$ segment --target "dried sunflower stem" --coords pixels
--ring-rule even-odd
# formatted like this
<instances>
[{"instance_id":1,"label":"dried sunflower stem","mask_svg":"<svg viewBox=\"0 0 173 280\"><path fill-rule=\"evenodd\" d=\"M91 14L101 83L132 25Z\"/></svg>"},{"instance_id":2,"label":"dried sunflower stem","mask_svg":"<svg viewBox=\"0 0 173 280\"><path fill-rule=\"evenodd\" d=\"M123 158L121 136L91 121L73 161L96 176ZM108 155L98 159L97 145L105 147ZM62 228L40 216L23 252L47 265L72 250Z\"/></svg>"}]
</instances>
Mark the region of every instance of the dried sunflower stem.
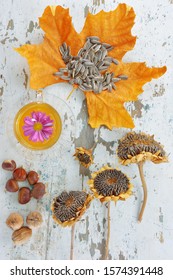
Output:
<instances>
[{"instance_id":1,"label":"dried sunflower stem","mask_svg":"<svg viewBox=\"0 0 173 280\"><path fill-rule=\"evenodd\" d=\"M142 183L144 197L143 199L143 203L138 217L138 221L141 222L142 220L143 215L147 201L147 187L143 171L143 167L144 161L143 163L142 161L138 163L138 165L140 176Z\"/></svg>"},{"instance_id":2,"label":"dried sunflower stem","mask_svg":"<svg viewBox=\"0 0 173 280\"><path fill-rule=\"evenodd\" d=\"M75 231L75 223L71 228L71 240L70 255L70 260L73 260L74 256L74 239L75 233L74 235Z\"/></svg>"},{"instance_id":3,"label":"dried sunflower stem","mask_svg":"<svg viewBox=\"0 0 173 280\"><path fill-rule=\"evenodd\" d=\"M107 237L105 249L105 260L108 259L109 249L110 234L110 223L111 225L110 221L111 223L110 212L110 200L108 203L107 215L108 223L107 233Z\"/></svg>"}]
</instances>

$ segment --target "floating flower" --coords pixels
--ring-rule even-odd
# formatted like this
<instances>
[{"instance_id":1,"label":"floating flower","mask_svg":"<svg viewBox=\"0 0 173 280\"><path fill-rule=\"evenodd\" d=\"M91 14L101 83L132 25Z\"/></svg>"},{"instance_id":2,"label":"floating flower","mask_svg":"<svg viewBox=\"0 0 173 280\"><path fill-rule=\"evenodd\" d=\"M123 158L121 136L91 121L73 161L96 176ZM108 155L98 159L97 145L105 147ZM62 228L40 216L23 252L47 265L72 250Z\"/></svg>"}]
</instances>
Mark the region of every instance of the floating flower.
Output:
<instances>
[{"instance_id":1,"label":"floating flower","mask_svg":"<svg viewBox=\"0 0 173 280\"><path fill-rule=\"evenodd\" d=\"M138 95L142 93L144 84L150 81L154 78L158 78L165 73L167 67L157 68L148 68L145 63L123 63L122 59L126 52L133 49L137 38L131 34L131 30L134 24L135 14L133 9L125 4L119 4L116 10L108 12L101 11L95 15L88 13L83 30L79 33L75 32L68 9L65 9L59 6L55 7L48 6L39 20L40 27L45 31L45 36L43 42L38 45L25 45L15 50L28 59L31 75L30 86L34 89L39 89L55 83L68 82L75 87L79 87L84 93L86 97L89 116L89 124L94 128L104 125L111 129L114 127L122 127L133 128L134 124L131 117L124 107L124 103L137 100Z\"/></svg>"},{"instance_id":2,"label":"floating flower","mask_svg":"<svg viewBox=\"0 0 173 280\"><path fill-rule=\"evenodd\" d=\"M35 111L31 113L31 116L28 116L24 118L24 123L25 123L23 127L24 135L30 138L29 139L29 140L35 142L42 142L48 139L49 139L53 132L53 120L50 119L50 116L49 116L42 112L39 111L35 112Z\"/></svg>"},{"instance_id":3,"label":"floating flower","mask_svg":"<svg viewBox=\"0 0 173 280\"><path fill-rule=\"evenodd\" d=\"M92 179L88 181L90 188L94 194L94 196L98 198L102 202L113 200L113 201L124 200L129 197L132 193L132 186L127 176L120 171L116 169L112 168L108 166L105 166L98 171L99 172L94 172L92 175Z\"/></svg>"},{"instance_id":4,"label":"floating flower","mask_svg":"<svg viewBox=\"0 0 173 280\"><path fill-rule=\"evenodd\" d=\"M54 198L54 200L52 204L51 209L53 213L53 217L54 221L64 227L74 225L81 217L89 206L92 199L92 196L88 194L84 191L70 191L69 193L65 191L63 191L58 197Z\"/></svg>"},{"instance_id":5,"label":"floating flower","mask_svg":"<svg viewBox=\"0 0 173 280\"><path fill-rule=\"evenodd\" d=\"M168 160L168 159L162 145L158 142L154 140L154 136L146 135L148 134L142 133L131 132L126 134L123 138L119 140L119 144L117 150L117 154L120 160L121 164L126 165L127 165L131 163L135 163L138 165L140 176L142 183L144 195L144 198L140 213L139 214L138 221L141 222L147 201L147 187L143 171L143 165L146 160L149 160L156 164L169 161Z\"/></svg>"},{"instance_id":6,"label":"floating flower","mask_svg":"<svg viewBox=\"0 0 173 280\"><path fill-rule=\"evenodd\" d=\"M93 163L92 149L90 149L88 150L82 147L78 147L77 149L76 147L75 153L74 155L77 160L79 160L80 164L87 168Z\"/></svg>"}]
</instances>

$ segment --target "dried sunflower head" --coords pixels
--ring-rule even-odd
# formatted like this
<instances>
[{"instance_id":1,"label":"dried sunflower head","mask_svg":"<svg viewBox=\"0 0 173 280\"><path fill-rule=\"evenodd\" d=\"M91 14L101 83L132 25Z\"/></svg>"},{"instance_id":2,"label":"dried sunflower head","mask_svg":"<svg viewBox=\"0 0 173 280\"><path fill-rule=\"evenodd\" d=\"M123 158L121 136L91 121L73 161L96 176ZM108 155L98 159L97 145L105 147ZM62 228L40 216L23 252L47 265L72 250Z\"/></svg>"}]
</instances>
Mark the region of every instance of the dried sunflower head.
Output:
<instances>
[{"instance_id":1,"label":"dried sunflower head","mask_svg":"<svg viewBox=\"0 0 173 280\"><path fill-rule=\"evenodd\" d=\"M127 176L120 171L116 169L107 166L102 167L99 171L92 174L92 178L88 183L95 197L99 199L102 202L113 200L113 201L124 200L129 197L132 193L132 186L130 183L130 181Z\"/></svg>"},{"instance_id":2,"label":"dried sunflower head","mask_svg":"<svg viewBox=\"0 0 173 280\"><path fill-rule=\"evenodd\" d=\"M76 147L75 153L74 155L77 160L79 160L80 164L87 168L93 163L92 149L88 150L82 147L78 147L77 149Z\"/></svg>"},{"instance_id":3,"label":"dried sunflower head","mask_svg":"<svg viewBox=\"0 0 173 280\"><path fill-rule=\"evenodd\" d=\"M147 160L150 160L155 163L167 162L168 160L165 154L165 152L162 145L158 142L154 140L154 136L146 135L148 134L142 133L131 132L126 134L123 138L119 140L119 146L118 144L117 154L122 164L127 165L131 163L136 163Z\"/></svg>"},{"instance_id":4,"label":"dried sunflower head","mask_svg":"<svg viewBox=\"0 0 173 280\"><path fill-rule=\"evenodd\" d=\"M84 191L70 191L69 193L65 191L63 191L59 196L55 197L52 204L51 209L53 213L53 217L54 221L64 227L67 226L71 226L77 221L78 221L88 207L92 199L92 196L88 194Z\"/></svg>"}]
</instances>

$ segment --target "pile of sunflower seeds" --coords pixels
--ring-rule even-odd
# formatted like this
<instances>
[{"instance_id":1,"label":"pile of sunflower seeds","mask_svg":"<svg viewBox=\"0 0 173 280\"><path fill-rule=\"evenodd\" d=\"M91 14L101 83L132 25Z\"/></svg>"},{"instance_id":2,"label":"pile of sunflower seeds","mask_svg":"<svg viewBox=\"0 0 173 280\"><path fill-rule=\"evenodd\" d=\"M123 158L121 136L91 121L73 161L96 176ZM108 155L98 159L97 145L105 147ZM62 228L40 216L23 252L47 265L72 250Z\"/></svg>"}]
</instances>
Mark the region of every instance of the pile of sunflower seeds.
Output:
<instances>
[{"instance_id":1,"label":"pile of sunflower seeds","mask_svg":"<svg viewBox=\"0 0 173 280\"><path fill-rule=\"evenodd\" d=\"M71 84L77 84L81 90L86 91L92 91L97 94L105 90L112 91L112 89L116 90L116 85L114 84L122 80L126 80L129 78L125 75L121 75L114 78L114 73L106 72L111 63L118 65L118 61L112 57L108 56L108 52L114 48L109 44L105 43L101 43L99 37L91 36L87 38L84 47L79 50L77 56L72 56L70 52L70 47L64 42L60 47L60 51L63 60L66 65L66 68L60 68L58 72L54 73L55 76L59 76L62 79L67 81Z\"/></svg>"}]
</instances>

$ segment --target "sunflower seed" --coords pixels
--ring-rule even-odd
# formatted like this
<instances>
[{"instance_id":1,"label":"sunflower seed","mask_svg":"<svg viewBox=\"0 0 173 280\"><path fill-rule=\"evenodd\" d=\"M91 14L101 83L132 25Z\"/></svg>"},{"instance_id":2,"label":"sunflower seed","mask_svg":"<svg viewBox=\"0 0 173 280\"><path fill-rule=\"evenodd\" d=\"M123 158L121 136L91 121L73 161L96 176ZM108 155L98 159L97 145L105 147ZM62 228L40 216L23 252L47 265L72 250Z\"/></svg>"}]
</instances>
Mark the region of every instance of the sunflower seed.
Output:
<instances>
[{"instance_id":1,"label":"sunflower seed","mask_svg":"<svg viewBox=\"0 0 173 280\"><path fill-rule=\"evenodd\" d=\"M104 61L104 66L110 66L111 62L107 61L104 60L103 63Z\"/></svg>"},{"instance_id":2,"label":"sunflower seed","mask_svg":"<svg viewBox=\"0 0 173 280\"><path fill-rule=\"evenodd\" d=\"M113 46L109 45L111 44L106 43L102 43L103 46L107 49Z\"/></svg>"},{"instance_id":3,"label":"sunflower seed","mask_svg":"<svg viewBox=\"0 0 173 280\"><path fill-rule=\"evenodd\" d=\"M118 65L119 64L118 60L117 60L113 58L112 61L115 65Z\"/></svg>"},{"instance_id":4,"label":"sunflower seed","mask_svg":"<svg viewBox=\"0 0 173 280\"><path fill-rule=\"evenodd\" d=\"M115 47L111 46L107 48L107 51L110 51L114 49L114 48Z\"/></svg>"},{"instance_id":5,"label":"sunflower seed","mask_svg":"<svg viewBox=\"0 0 173 280\"><path fill-rule=\"evenodd\" d=\"M105 48L102 52L102 55L101 60L105 60L103 59L105 58L107 54L107 50Z\"/></svg>"},{"instance_id":6,"label":"sunflower seed","mask_svg":"<svg viewBox=\"0 0 173 280\"><path fill-rule=\"evenodd\" d=\"M122 80L127 80L128 78L128 76L124 75L119 75L118 77Z\"/></svg>"},{"instance_id":7,"label":"sunflower seed","mask_svg":"<svg viewBox=\"0 0 173 280\"><path fill-rule=\"evenodd\" d=\"M94 49L95 53L98 52L99 49L100 51L101 45L100 43L99 45L97 45Z\"/></svg>"},{"instance_id":8,"label":"sunflower seed","mask_svg":"<svg viewBox=\"0 0 173 280\"><path fill-rule=\"evenodd\" d=\"M64 74L61 72L57 72L52 75L56 76L62 76Z\"/></svg>"},{"instance_id":9,"label":"sunflower seed","mask_svg":"<svg viewBox=\"0 0 173 280\"><path fill-rule=\"evenodd\" d=\"M62 46L64 49L64 51L67 50L67 45L64 41L62 45Z\"/></svg>"},{"instance_id":10,"label":"sunflower seed","mask_svg":"<svg viewBox=\"0 0 173 280\"><path fill-rule=\"evenodd\" d=\"M66 76L65 77L64 75L60 77L65 80L70 80L70 77Z\"/></svg>"},{"instance_id":11,"label":"sunflower seed","mask_svg":"<svg viewBox=\"0 0 173 280\"><path fill-rule=\"evenodd\" d=\"M108 66L104 66L104 65L100 67L99 68L100 71L107 70Z\"/></svg>"},{"instance_id":12,"label":"sunflower seed","mask_svg":"<svg viewBox=\"0 0 173 280\"><path fill-rule=\"evenodd\" d=\"M109 74L106 79L107 84L109 84L111 80L111 76Z\"/></svg>"},{"instance_id":13,"label":"sunflower seed","mask_svg":"<svg viewBox=\"0 0 173 280\"><path fill-rule=\"evenodd\" d=\"M112 81L113 82L115 83L121 80L120 78L113 78Z\"/></svg>"},{"instance_id":14,"label":"sunflower seed","mask_svg":"<svg viewBox=\"0 0 173 280\"><path fill-rule=\"evenodd\" d=\"M100 44L100 42L98 40L94 39L90 39L90 42L93 44Z\"/></svg>"},{"instance_id":15,"label":"sunflower seed","mask_svg":"<svg viewBox=\"0 0 173 280\"><path fill-rule=\"evenodd\" d=\"M88 62L83 63L85 64L85 66L90 67L94 65L94 63L88 61Z\"/></svg>"},{"instance_id":16,"label":"sunflower seed","mask_svg":"<svg viewBox=\"0 0 173 280\"><path fill-rule=\"evenodd\" d=\"M112 87L115 91L117 88L114 83L112 83Z\"/></svg>"},{"instance_id":17,"label":"sunflower seed","mask_svg":"<svg viewBox=\"0 0 173 280\"><path fill-rule=\"evenodd\" d=\"M97 36L90 36L86 38L88 39L91 40L89 39L94 39L99 41L101 39Z\"/></svg>"},{"instance_id":18,"label":"sunflower seed","mask_svg":"<svg viewBox=\"0 0 173 280\"><path fill-rule=\"evenodd\" d=\"M112 84L109 84L108 87L108 91L111 92L112 90Z\"/></svg>"}]
</instances>

